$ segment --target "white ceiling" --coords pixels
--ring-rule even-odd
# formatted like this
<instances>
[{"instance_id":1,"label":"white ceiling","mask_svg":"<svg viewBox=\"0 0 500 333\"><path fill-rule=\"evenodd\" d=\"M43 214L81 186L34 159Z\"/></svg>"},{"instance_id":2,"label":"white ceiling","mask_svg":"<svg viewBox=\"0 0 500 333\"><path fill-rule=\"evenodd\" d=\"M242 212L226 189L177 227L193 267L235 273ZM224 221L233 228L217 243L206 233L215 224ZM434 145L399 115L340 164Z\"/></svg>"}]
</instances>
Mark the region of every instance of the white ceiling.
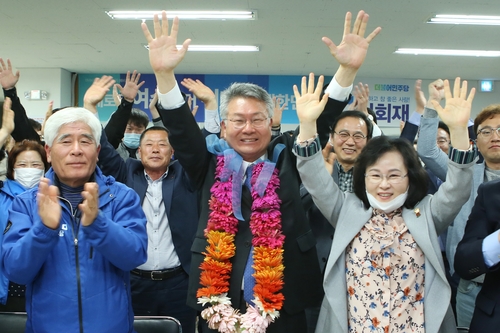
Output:
<instances>
[{"instance_id":1,"label":"white ceiling","mask_svg":"<svg viewBox=\"0 0 500 333\"><path fill-rule=\"evenodd\" d=\"M138 21L111 20L104 10L192 10L196 9L215 10L257 10L258 19L253 21L180 21L179 45L185 38L192 38L192 44L251 44L260 46L260 52L238 53L189 52L176 72L190 74L258 74L301 75L312 71L318 74L332 75L338 66L321 40L321 36L327 36L337 43L341 41L345 12L352 11L354 16L361 8L370 14L369 31L380 25L383 32L372 42L366 62L358 75L364 77L393 78L452 78L458 75L468 79L500 79L500 58L487 58L397 55L393 53L398 47L496 50L500 50L500 26L433 25L424 23L433 15L439 13L500 15L500 1L496 0L256 0L177 0L132 0L3 0L0 9L0 58L10 58L16 68L61 68L78 73L120 73L136 69L144 73L150 73L147 51L143 46L145 40Z\"/></svg>"}]
</instances>

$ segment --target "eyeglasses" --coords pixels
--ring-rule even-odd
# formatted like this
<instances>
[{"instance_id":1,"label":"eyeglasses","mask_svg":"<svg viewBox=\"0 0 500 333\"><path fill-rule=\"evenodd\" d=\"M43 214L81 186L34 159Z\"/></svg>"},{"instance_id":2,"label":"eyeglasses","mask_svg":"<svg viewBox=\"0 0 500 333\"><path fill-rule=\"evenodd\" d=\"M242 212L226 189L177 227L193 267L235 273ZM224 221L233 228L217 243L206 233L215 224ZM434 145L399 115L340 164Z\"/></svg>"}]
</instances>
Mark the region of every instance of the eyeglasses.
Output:
<instances>
[{"instance_id":1,"label":"eyeglasses","mask_svg":"<svg viewBox=\"0 0 500 333\"><path fill-rule=\"evenodd\" d=\"M496 128L486 127L479 130L477 134L480 135L485 138L489 138L495 131L500 138L500 127Z\"/></svg>"},{"instance_id":2,"label":"eyeglasses","mask_svg":"<svg viewBox=\"0 0 500 333\"><path fill-rule=\"evenodd\" d=\"M398 174L394 174L384 175L376 173L371 173L369 174L365 174L365 177L370 183L375 184L380 184L384 178L386 179L389 184L398 184L402 182L405 177L409 174L402 175Z\"/></svg>"},{"instance_id":3,"label":"eyeglasses","mask_svg":"<svg viewBox=\"0 0 500 333\"><path fill-rule=\"evenodd\" d=\"M346 141L351 137L353 138L354 142L360 142L365 139L367 138L367 137L360 133L356 133L351 135L349 132L343 131L342 131L338 133L334 131L334 133L338 135L340 139L341 140L345 142Z\"/></svg>"},{"instance_id":4,"label":"eyeglasses","mask_svg":"<svg viewBox=\"0 0 500 333\"><path fill-rule=\"evenodd\" d=\"M250 122L250 125L254 128L260 128L264 127L267 123L268 118L256 118L249 120L244 119L240 118L234 118L232 119L228 119L232 124L235 130L236 129L241 129L245 127L248 122Z\"/></svg>"}]
</instances>

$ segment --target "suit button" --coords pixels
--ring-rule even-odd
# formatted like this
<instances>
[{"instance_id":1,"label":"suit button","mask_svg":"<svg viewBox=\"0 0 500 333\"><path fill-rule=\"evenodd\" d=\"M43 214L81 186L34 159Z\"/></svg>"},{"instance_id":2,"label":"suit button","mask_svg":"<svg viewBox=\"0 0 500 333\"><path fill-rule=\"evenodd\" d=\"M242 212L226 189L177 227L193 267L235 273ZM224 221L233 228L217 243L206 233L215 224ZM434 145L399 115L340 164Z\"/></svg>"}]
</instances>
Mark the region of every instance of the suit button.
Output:
<instances>
[{"instance_id":1,"label":"suit button","mask_svg":"<svg viewBox=\"0 0 500 333\"><path fill-rule=\"evenodd\" d=\"M322 259L322 262L326 262L327 260L324 256Z\"/></svg>"},{"instance_id":2,"label":"suit button","mask_svg":"<svg viewBox=\"0 0 500 333\"><path fill-rule=\"evenodd\" d=\"M251 245L251 241L246 241L245 244L246 247L250 247Z\"/></svg>"}]
</instances>

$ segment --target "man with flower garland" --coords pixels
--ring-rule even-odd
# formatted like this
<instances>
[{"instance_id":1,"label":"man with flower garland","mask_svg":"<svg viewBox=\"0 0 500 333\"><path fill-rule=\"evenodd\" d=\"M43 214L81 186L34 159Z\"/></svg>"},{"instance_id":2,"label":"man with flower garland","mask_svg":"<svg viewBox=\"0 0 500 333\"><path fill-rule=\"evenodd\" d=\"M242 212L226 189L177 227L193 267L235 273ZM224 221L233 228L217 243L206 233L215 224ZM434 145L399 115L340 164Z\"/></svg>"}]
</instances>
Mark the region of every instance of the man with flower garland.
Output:
<instances>
[{"instance_id":1,"label":"man with flower garland","mask_svg":"<svg viewBox=\"0 0 500 333\"><path fill-rule=\"evenodd\" d=\"M177 157L200 190L202 204L198 230L192 249L192 259L188 305L202 311L202 317L207 319L208 327L223 332L239 332L248 328L258 332L307 332L304 308L317 304L322 294L321 274L316 255L315 240L302 207L299 190L300 180L295 165L295 158L291 151L296 136L282 135L271 141L273 103L268 93L254 84L244 83L234 84L221 94L220 111L225 139L221 140L209 136L206 142L181 95L173 71L184 57L190 43L187 39L180 50L176 48L179 21L175 17L170 35L165 11L161 23L156 14L154 20L154 38L144 22L142 28L149 45L150 62L157 80L158 108L163 119L169 124L170 140ZM379 33L380 28L375 29L368 37L364 37L369 15L360 10L351 33L351 13L346 14L345 29L342 43L337 46L328 37L323 39L340 66L326 91L330 97L325 110L318 121L318 133L323 145L327 140L329 126L345 107L356 74L365 59L369 43ZM251 299L244 300L249 282L246 278L247 261L253 262L255 285Z\"/></svg>"}]
</instances>

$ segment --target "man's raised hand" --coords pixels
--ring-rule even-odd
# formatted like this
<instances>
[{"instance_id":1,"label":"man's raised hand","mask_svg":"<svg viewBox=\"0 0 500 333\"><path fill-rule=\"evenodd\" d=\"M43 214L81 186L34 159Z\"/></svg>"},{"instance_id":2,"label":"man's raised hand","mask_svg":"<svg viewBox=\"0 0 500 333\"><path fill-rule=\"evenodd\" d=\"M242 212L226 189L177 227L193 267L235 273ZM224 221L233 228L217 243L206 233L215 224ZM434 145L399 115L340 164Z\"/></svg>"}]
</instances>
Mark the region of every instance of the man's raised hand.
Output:
<instances>
[{"instance_id":1,"label":"man's raised hand","mask_svg":"<svg viewBox=\"0 0 500 333\"><path fill-rule=\"evenodd\" d=\"M189 43L191 42L190 38L185 40L180 50L177 49L177 38L179 27L179 20L176 16L173 21L171 30L169 35L169 25L165 11L163 11L161 22L160 21L157 14L154 15L154 38L151 34L145 22L144 21L141 25L144 35L148 43L150 63L154 72L156 73L165 72L172 72L175 68L183 59L188 49Z\"/></svg>"}]
</instances>

